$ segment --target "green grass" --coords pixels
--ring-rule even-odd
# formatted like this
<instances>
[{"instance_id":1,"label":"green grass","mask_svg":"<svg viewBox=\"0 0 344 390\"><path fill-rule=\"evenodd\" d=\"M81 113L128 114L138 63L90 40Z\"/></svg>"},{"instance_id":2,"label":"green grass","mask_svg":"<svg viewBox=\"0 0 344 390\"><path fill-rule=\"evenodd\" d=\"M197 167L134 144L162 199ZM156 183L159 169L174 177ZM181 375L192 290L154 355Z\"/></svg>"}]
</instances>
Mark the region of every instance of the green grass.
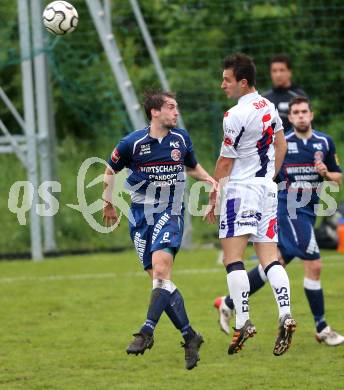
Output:
<instances>
[{"instance_id":1,"label":"green grass","mask_svg":"<svg viewBox=\"0 0 344 390\"><path fill-rule=\"evenodd\" d=\"M277 325L277 310L269 285L251 297L251 318L258 330L256 337L248 341L243 351L235 356L227 356L228 337L219 331L216 312L212 306L215 296L226 293L226 281L223 267L214 263L218 253L212 249L180 253L176 261L173 280L183 293L193 326L204 335L205 343L201 350L201 360L198 367L191 372L185 371L183 351L179 344L181 336L163 315L156 332L154 348L141 356L127 356L125 350L133 332L138 330L145 317L151 286L149 279L141 269L135 254L131 251L116 255L98 255L47 260L43 263L21 262L0 262L0 325L0 389L198 389L338 389L343 387L344 379L343 363L344 346L332 348L316 343L311 315L302 288L303 271L302 262L294 261L288 268L291 281L293 310L298 326L290 351L282 357L273 356L272 351ZM344 332L342 278L344 270L344 259L334 252L324 252L323 286L326 296L327 320L339 331ZM247 269L255 265L255 261L247 260Z\"/></svg>"}]
</instances>

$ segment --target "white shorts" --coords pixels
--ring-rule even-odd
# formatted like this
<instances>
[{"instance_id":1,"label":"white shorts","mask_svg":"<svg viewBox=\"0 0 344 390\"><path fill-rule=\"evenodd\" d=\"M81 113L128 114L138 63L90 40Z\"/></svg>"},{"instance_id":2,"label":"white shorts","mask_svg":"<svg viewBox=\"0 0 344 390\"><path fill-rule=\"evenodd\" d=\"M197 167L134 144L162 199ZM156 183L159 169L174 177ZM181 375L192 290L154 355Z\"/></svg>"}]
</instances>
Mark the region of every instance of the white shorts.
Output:
<instances>
[{"instance_id":1,"label":"white shorts","mask_svg":"<svg viewBox=\"0 0 344 390\"><path fill-rule=\"evenodd\" d=\"M224 188L221 208L219 230L219 238L228 238L250 234L249 242L278 242L277 227L277 187L276 183L270 181L266 184L233 183L229 182Z\"/></svg>"}]
</instances>

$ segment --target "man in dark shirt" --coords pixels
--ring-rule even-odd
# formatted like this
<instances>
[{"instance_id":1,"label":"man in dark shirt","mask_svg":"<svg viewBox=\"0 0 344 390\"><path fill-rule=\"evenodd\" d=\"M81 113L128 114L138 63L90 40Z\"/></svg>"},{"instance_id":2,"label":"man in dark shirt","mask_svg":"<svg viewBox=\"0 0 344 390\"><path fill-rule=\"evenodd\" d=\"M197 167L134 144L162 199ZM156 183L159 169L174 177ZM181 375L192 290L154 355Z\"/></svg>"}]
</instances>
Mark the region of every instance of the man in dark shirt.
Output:
<instances>
[{"instance_id":1,"label":"man in dark shirt","mask_svg":"<svg viewBox=\"0 0 344 390\"><path fill-rule=\"evenodd\" d=\"M270 60L270 73L273 86L271 90L265 91L262 95L273 103L275 104L283 123L284 131L287 132L291 129L291 125L288 119L288 106L291 99L296 96L307 96L303 90L292 83L292 67L290 58L284 54L274 55Z\"/></svg>"}]
</instances>

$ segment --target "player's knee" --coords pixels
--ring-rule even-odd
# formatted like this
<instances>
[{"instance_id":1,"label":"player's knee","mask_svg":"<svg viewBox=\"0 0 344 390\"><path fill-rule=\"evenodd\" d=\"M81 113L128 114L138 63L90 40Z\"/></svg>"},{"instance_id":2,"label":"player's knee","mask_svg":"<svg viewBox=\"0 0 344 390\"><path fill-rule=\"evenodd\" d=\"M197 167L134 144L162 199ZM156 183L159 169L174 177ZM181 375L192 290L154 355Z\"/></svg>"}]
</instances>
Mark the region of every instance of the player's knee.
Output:
<instances>
[{"instance_id":1,"label":"player's knee","mask_svg":"<svg viewBox=\"0 0 344 390\"><path fill-rule=\"evenodd\" d=\"M153 269L153 278L156 279L167 279L170 270L169 269L165 264L163 264L157 263L159 264L154 264Z\"/></svg>"},{"instance_id":2,"label":"player's knee","mask_svg":"<svg viewBox=\"0 0 344 390\"><path fill-rule=\"evenodd\" d=\"M316 260L314 261L309 261L308 268L307 266L307 271L308 277L309 277L314 280L318 280L320 277L322 268L322 264L320 260Z\"/></svg>"},{"instance_id":3,"label":"player's knee","mask_svg":"<svg viewBox=\"0 0 344 390\"><path fill-rule=\"evenodd\" d=\"M315 276L320 277L321 272L322 268L322 263L320 261L316 261L313 267L312 266L312 270L315 275Z\"/></svg>"}]
</instances>

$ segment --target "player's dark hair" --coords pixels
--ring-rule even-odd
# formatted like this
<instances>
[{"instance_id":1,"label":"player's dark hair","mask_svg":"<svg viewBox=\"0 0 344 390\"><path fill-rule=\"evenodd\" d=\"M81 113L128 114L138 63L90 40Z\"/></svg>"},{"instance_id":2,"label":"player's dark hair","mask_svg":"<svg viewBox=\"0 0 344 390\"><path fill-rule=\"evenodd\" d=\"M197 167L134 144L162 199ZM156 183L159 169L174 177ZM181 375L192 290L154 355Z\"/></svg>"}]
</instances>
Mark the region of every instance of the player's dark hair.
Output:
<instances>
[{"instance_id":1,"label":"player's dark hair","mask_svg":"<svg viewBox=\"0 0 344 390\"><path fill-rule=\"evenodd\" d=\"M269 62L270 68L273 63L284 63L290 71L292 67L292 62L290 57L286 54L278 54L271 57Z\"/></svg>"},{"instance_id":2,"label":"player's dark hair","mask_svg":"<svg viewBox=\"0 0 344 390\"><path fill-rule=\"evenodd\" d=\"M288 111L289 115L291 113L291 109L293 105L304 103L307 103L311 112L312 112L312 108L310 100L307 97L303 96L294 96L290 101L288 107Z\"/></svg>"},{"instance_id":3,"label":"player's dark hair","mask_svg":"<svg viewBox=\"0 0 344 390\"><path fill-rule=\"evenodd\" d=\"M256 67L253 61L250 57L243 53L234 53L234 54L225 58L223 64L223 69L232 69L235 79L238 81L245 79L247 80L249 86L251 87L255 86L256 82Z\"/></svg>"},{"instance_id":4,"label":"player's dark hair","mask_svg":"<svg viewBox=\"0 0 344 390\"><path fill-rule=\"evenodd\" d=\"M172 92L156 90L152 91L146 91L144 94L144 101L143 103L146 115L149 121L150 120L152 119L151 112L152 109L161 110L161 108L165 102L165 98L171 98L175 99L175 94Z\"/></svg>"}]
</instances>

